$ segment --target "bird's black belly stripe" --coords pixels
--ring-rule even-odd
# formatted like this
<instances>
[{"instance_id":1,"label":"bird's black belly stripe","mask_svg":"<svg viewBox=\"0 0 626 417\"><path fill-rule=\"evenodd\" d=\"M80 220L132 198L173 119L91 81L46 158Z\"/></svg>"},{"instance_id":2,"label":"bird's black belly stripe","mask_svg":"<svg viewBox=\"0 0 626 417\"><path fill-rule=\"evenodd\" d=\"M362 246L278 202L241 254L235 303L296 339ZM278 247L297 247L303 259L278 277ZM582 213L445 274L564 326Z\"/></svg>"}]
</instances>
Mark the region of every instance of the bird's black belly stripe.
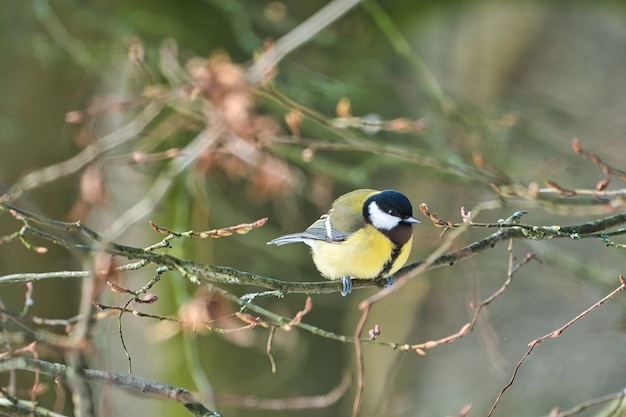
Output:
<instances>
[{"instance_id":1,"label":"bird's black belly stripe","mask_svg":"<svg viewBox=\"0 0 626 417\"><path fill-rule=\"evenodd\" d=\"M386 277L400 254L402 247L401 245L394 245L394 246L393 250L389 259L384 265L381 271L375 279L380 280Z\"/></svg>"}]
</instances>

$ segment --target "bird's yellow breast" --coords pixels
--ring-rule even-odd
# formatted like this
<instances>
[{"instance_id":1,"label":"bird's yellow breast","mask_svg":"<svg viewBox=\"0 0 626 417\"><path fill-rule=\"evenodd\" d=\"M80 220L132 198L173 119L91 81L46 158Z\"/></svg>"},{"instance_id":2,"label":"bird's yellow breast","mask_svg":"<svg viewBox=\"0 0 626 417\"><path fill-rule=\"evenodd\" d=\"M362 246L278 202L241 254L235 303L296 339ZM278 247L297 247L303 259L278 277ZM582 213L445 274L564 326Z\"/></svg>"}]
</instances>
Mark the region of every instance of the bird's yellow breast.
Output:
<instances>
[{"instance_id":1,"label":"bird's yellow breast","mask_svg":"<svg viewBox=\"0 0 626 417\"><path fill-rule=\"evenodd\" d=\"M333 243L321 241L315 241L312 249L314 262L318 270L328 279L340 279L344 276L359 279L370 279L378 277L385 266L391 258L394 250L394 244L384 235L369 224L356 232L343 242ZM391 275L401 268L405 263L410 253L412 242L412 237L402 248L391 268L383 277Z\"/></svg>"}]
</instances>

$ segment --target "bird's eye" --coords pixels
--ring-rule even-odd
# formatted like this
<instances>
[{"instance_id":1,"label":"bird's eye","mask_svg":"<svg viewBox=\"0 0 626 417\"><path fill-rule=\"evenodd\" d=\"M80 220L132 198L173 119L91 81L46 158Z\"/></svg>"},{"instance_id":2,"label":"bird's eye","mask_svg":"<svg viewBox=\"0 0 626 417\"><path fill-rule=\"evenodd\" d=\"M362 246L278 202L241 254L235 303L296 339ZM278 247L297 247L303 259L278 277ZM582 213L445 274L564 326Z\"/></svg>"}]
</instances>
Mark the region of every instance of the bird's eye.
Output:
<instances>
[{"instance_id":1,"label":"bird's eye","mask_svg":"<svg viewBox=\"0 0 626 417\"><path fill-rule=\"evenodd\" d=\"M393 216L397 217L399 214L397 209L389 209L387 213L391 215L392 216Z\"/></svg>"}]
</instances>

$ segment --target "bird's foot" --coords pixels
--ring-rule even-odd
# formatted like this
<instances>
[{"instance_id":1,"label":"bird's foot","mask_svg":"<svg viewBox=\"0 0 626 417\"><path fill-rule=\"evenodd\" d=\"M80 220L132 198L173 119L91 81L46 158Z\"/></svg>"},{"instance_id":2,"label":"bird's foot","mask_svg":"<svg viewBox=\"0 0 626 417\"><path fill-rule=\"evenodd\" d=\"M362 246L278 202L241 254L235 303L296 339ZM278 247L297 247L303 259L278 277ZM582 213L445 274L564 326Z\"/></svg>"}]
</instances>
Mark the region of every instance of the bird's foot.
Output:
<instances>
[{"instance_id":1,"label":"bird's foot","mask_svg":"<svg viewBox=\"0 0 626 417\"><path fill-rule=\"evenodd\" d=\"M352 292L352 281L350 277L349 276L346 276L342 277L342 286L341 295L345 297L346 296Z\"/></svg>"},{"instance_id":2,"label":"bird's foot","mask_svg":"<svg viewBox=\"0 0 626 417\"><path fill-rule=\"evenodd\" d=\"M386 277L382 278L378 278L376 281L377 286L381 289L384 289L392 286L396 278L392 275Z\"/></svg>"},{"instance_id":3,"label":"bird's foot","mask_svg":"<svg viewBox=\"0 0 626 417\"><path fill-rule=\"evenodd\" d=\"M395 281L395 277L393 275L389 275L391 276L386 277L384 281L385 281L385 284L383 288L387 288L392 286Z\"/></svg>"}]
</instances>

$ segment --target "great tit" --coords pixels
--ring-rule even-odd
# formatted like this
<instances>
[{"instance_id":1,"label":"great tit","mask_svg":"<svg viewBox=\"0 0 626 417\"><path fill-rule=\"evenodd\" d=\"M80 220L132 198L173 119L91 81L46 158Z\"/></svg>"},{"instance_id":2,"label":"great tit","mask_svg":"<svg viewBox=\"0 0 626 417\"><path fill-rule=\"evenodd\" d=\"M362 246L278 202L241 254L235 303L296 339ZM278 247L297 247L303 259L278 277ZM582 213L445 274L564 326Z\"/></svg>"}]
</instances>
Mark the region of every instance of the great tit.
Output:
<instances>
[{"instance_id":1,"label":"great tit","mask_svg":"<svg viewBox=\"0 0 626 417\"><path fill-rule=\"evenodd\" d=\"M392 276L404 265L410 253L412 242L412 225L421 222L412 216L412 206L408 198L400 192L393 190L360 189L344 194L334 201L330 210L303 232L282 236L272 240L267 244L282 245L301 241L311 247L313 260L317 268L324 277L333 280L342 279L342 296L349 294L352 289L352 279L383 279L392 280Z\"/></svg>"}]
</instances>

